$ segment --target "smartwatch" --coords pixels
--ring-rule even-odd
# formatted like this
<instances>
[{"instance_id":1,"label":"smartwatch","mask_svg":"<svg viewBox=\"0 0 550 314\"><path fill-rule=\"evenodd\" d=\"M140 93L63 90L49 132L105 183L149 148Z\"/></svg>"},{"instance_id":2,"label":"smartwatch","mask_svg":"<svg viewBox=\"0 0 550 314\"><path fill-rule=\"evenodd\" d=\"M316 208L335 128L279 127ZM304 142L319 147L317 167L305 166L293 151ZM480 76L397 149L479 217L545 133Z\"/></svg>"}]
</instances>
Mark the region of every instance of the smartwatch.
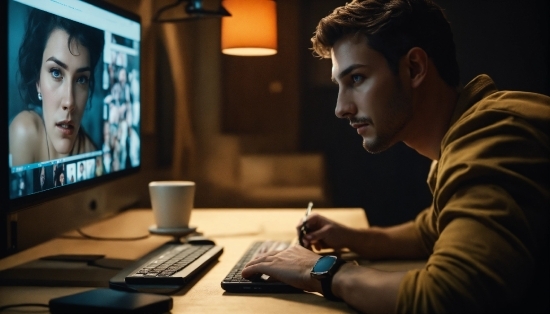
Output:
<instances>
[{"instance_id":1,"label":"smartwatch","mask_svg":"<svg viewBox=\"0 0 550 314\"><path fill-rule=\"evenodd\" d=\"M327 299L332 300L341 300L337 297L332 293L331 285L332 287L332 279L334 275L345 262L343 259L339 259L335 256L327 255L319 258L316 263L311 270L310 274L312 278L318 279L321 283L323 296Z\"/></svg>"}]
</instances>

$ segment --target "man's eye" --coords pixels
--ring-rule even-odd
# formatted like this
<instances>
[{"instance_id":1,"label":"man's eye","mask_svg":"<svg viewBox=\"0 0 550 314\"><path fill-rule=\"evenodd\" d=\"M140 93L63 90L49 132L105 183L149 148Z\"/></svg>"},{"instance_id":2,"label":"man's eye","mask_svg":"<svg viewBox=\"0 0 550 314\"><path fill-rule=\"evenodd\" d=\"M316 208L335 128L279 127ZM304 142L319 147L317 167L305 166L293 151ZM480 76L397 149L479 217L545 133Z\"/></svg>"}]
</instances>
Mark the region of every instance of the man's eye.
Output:
<instances>
[{"instance_id":1,"label":"man's eye","mask_svg":"<svg viewBox=\"0 0 550 314\"><path fill-rule=\"evenodd\" d=\"M363 80L363 76L359 75L352 75L351 78L354 83L357 83L362 81Z\"/></svg>"}]
</instances>

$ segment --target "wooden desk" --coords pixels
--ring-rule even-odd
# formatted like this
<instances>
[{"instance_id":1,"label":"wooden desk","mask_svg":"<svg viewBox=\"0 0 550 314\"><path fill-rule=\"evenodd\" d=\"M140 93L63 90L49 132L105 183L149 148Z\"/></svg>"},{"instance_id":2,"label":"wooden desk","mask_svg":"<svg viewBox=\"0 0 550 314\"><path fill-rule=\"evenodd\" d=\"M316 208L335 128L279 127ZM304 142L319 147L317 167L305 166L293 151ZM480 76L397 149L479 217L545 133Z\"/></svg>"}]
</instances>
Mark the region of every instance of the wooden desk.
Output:
<instances>
[{"instance_id":1,"label":"wooden desk","mask_svg":"<svg viewBox=\"0 0 550 314\"><path fill-rule=\"evenodd\" d=\"M192 214L190 225L198 227L198 231L215 240L217 244L224 247L224 252L218 261L182 290L172 296L174 300L173 313L282 313L344 313L355 312L344 303L328 301L318 294L309 293L297 294L236 294L226 293L219 284L252 242L256 240L291 240L295 238L295 227L304 214L305 208L298 209L195 209ZM44 256L56 254L105 254L108 258L136 259L171 239L164 236L152 235L146 239L135 241L99 241L79 239L58 238L1 260L0 270L12 267ZM153 216L150 209L137 209L125 212L117 216L82 229L86 233L100 237L133 237L148 234L148 227L153 224ZM0 306L18 303L47 303L52 298L87 290L92 288L66 287L10 287L0 286ZM363 210L359 208L317 209L313 210L346 225L358 228L368 228L368 223ZM77 236L76 231L68 234Z\"/></svg>"}]
</instances>

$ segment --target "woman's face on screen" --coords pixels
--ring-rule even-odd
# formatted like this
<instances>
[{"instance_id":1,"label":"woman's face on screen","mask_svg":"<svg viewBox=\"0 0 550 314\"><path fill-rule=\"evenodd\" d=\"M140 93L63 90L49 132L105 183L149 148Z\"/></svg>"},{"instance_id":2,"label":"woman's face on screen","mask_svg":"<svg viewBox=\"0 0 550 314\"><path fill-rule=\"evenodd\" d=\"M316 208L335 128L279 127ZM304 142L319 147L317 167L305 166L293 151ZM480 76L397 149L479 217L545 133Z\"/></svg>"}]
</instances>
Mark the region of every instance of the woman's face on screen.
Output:
<instances>
[{"instance_id":1,"label":"woman's face on screen","mask_svg":"<svg viewBox=\"0 0 550 314\"><path fill-rule=\"evenodd\" d=\"M75 40L71 41L69 51L68 40L69 36L64 30L56 29L51 34L46 44L42 59L39 81L37 83L37 90L42 96L43 117L50 151L52 147L58 155L53 157L59 157L59 155L68 155L73 148L81 123L89 92L89 81L92 69L91 69L88 49L80 44Z\"/></svg>"}]
</instances>

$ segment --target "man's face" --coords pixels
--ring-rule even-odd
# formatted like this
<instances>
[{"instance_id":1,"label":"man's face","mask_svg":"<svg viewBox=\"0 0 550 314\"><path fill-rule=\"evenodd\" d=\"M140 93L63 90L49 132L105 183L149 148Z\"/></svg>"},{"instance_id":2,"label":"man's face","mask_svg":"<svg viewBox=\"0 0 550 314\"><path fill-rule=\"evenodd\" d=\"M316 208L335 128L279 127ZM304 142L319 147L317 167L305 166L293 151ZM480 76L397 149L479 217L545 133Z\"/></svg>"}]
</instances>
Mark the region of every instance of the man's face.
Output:
<instances>
[{"instance_id":1,"label":"man's face","mask_svg":"<svg viewBox=\"0 0 550 314\"><path fill-rule=\"evenodd\" d=\"M363 139L363 148L372 153L378 153L388 148L404 138L402 132L412 115L412 106L410 94L406 87L403 70L396 77L390 69L384 56L368 46L365 39L357 40L350 37L344 37L335 44L331 52L333 81L339 85L339 93L335 113L337 117L349 119L351 125Z\"/></svg>"}]
</instances>

